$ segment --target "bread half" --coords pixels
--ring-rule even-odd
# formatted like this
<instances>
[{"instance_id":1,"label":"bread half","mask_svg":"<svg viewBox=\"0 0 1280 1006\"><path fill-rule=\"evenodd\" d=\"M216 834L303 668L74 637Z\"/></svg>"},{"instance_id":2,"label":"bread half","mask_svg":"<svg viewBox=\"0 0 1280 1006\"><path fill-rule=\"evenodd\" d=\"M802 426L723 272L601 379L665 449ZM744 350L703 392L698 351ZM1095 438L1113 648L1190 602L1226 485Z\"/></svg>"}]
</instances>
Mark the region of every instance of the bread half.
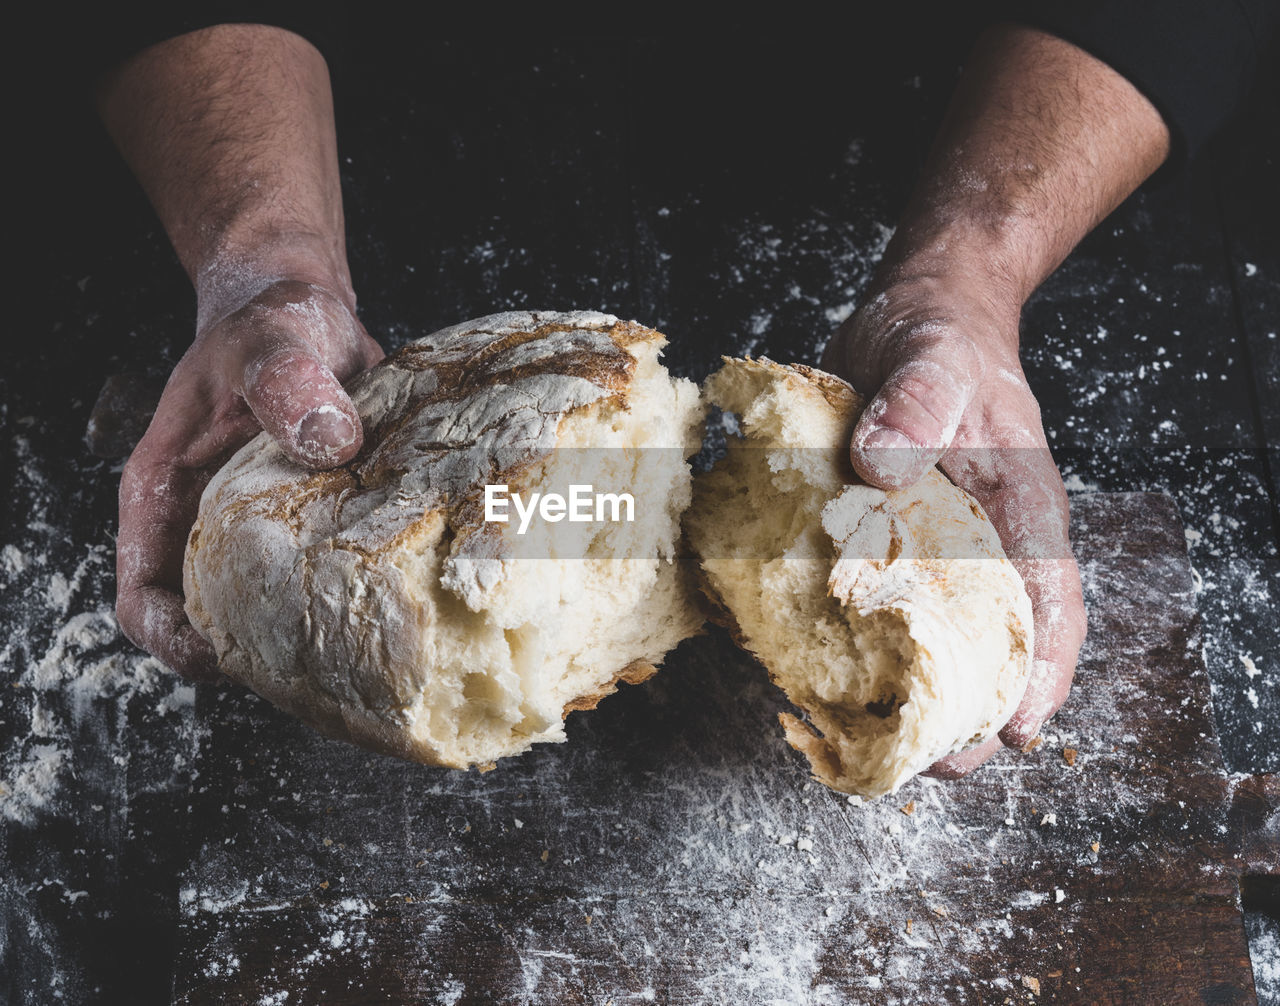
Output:
<instances>
[{"instance_id":1,"label":"bread half","mask_svg":"<svg viewBox=\"0 0 1280 1006\"><path fill-rule=\"evenodd\" d=\"M849 436L863 402L847 383L814 369L759 360L728 359L704 386L709 401L735 416L741 434L730 438L727 455L712 471L698 477L685 525L708 591L724 609L739 643L752 652L803 715L780 715L789 743L808 757L815 778L836 790L868 797L890 793L936 760L992 737L1015 711L1028 682L1033 650L1032 609L1024 587L980 505L935 469L908 490L888 493L858 482L848 459Z\"/></svg>"},{"instance_id":2,"label":"bread half","mask_svg":"<svg viewBox=\"0 0 1280 1006\"><path fill-rule=\"evenodd\" d=\"M694 384L672 378L658 360L665 338L649 328L598 313L505 313L458 325L410 343L355 380L348 389L364 423L365 446L352 464L317 473L294 465L266 433L249 443L209 482L189 539L184 570L187 611L193 625L213 643L222 671L326 734L409 759L452 767L488 766L535 743L564 740L563 718L572 710L590 708L620 681L642 681L677 642L698 630L703 620L688 575L676 560L681 514L691 498L688 459L701 443L702 407ZM509 494L568 490L575 484L634 498L633 520L535 521L520 535L517 522L486 520L485 486L505 485Z\"/></svg>"}]
</instances>

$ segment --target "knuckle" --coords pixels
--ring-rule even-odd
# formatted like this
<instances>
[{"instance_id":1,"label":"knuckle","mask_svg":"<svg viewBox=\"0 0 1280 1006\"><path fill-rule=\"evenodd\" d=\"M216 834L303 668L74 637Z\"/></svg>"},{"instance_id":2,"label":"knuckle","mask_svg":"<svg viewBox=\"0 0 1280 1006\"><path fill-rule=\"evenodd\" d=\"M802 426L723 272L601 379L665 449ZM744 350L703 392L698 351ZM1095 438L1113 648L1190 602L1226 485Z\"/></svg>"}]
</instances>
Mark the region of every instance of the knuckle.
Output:
<instances>
[{"instance_id":1,"label":"knuckle","mask_svg":"<svg viewBox=\"0 0 1280 1006\"><path fill-rule=\"evenodd\" d=\"M273 342L271 345L264 347L264 351L250 357L244 367L243 383L246 394L261 394L278 384L287 383L297 369L308 362L306 353L297 346Z\"/></svg>"},{"instance_id":2,"label":"knuckle","mask_svg":"<svg viewBox=\"0 0 1280 1006\"><path fill-rule=\"evenodd\" d=\"M908 403L927 416L938 426L941 434L954 422L955 403L951 395L939 389L937 385L918 371L903 370L894 375L887 397L893 405Z\"/></svg>"},{"instance_id":3,"label":"knuckle","mask_svg":"<svg viewBox=\"0 0 1280 1006\"><path fill-rule=\"evenodd\" d=\"M949 319L942 315L929 313L902 316L893 319L868 340L889 365L919 356L934 355L939 347L949 343L958 344L965 340L956 334Z\"/></svg>"}]
</instances>

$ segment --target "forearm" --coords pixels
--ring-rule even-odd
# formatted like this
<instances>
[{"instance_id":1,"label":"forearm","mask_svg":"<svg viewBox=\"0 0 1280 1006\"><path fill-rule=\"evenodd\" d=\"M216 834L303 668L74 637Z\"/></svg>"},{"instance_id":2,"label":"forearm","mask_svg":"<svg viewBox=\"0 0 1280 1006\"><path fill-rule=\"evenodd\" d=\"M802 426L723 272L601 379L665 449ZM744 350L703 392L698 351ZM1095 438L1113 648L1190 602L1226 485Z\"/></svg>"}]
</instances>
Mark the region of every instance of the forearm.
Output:
<instances>
[{"instance_id":1,"label":"forearm","mask_svg":"<svg viewBox=\"0 0 1280 1006\"><path fill-rule=\"evenodd\" d=\"M987 30L972 54L917 187L887 252L881 278L885 284L932 274L977 273L992 287L992 296L1019 307L1086 234L1159 167L1169 153L1169 132L1157 111L1143 95L1112 69L1071 44L1033 29L1004 25Z\"/></svg>"},{"instance_id":2,"label":"forearm","mask_svg":"<svg viewBox=\"0 0 1280 1006\"><path fill-rule=\"evenodd\" d=\"M99 83L98 104L105 125L150 198L198 294L202 324L215 319L221 307L243 302L270 279L286 277L323 285L354 303L345 256L344 228L330 85L324 59L307 41L283 29L260 25L220 25L171 39L137 54Z\"/></svg>"}]
</instances>

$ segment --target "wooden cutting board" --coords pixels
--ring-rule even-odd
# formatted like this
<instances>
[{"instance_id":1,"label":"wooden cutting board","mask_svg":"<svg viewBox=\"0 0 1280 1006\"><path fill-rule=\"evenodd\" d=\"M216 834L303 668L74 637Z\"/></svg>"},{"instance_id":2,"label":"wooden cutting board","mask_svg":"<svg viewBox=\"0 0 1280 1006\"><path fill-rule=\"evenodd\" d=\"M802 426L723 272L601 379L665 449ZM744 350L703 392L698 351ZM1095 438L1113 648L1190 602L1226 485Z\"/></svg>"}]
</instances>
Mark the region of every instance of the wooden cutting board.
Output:
<instances>
[{"instance_id":1,"label":"wooden cutting board","mask_svg":"<svg viewBox=\"0 0 1280 1006\"><path fill-rule=\"evenodd\" d=\"M206 733L191 814L193 859L178 896L183 914L174 995L180 1003L749 1003L1255 1003L1241 909L1242 876L1280 876L1280 785L1275 777L1226 775L1215 736L1183 529L1171 499L1155 494L1098 494L1073 500L1074 534L1091 622L1072 697L1031 752L1003 752L973 777L952 784L917 779L893 797L864 806L808 781L804 760L784 744L775 716L784 705L762 670L717 633L684 643L657 677L570 718L568 744L537 750L481 776L401 763L320 738L239 689L213 693L199 714Z\"/></svg>"}]
</instances>

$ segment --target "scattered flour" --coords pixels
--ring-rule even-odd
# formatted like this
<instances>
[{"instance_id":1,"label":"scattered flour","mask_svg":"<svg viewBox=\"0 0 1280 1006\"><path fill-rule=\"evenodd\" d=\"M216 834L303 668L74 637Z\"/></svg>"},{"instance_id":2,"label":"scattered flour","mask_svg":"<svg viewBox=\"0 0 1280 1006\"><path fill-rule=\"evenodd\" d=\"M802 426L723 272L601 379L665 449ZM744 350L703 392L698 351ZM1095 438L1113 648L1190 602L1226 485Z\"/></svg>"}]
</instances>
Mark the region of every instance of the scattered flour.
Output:
<instances>
[{"instance_id":1,"label":"scattered flour","mask_svg":"<svg viewBox=\"0 0 1280 1006\"><path fill-rule=\"evenodd\" d=\"M59 813L59 791L75 765L72 753L77 743L87 743L81 728L107 702L116 708L112 719L119 720L138 696L151 696L156 717L178 714L183 728L190 730L195 698L194 689L165 668L158 660L135 651L122 637L111 606L103 603L56 622L74 602L81 582L105 562L105 551L99 547L91 549L70 578L55 573L48 578L44 595L26 595L38 599L47 617L52 614L56 628L42 651L32 649L30 639L11 640L4 652L10 662L16 657L15 642L21 649L25 671L3 685L29 704L27 731L10 731L0 752L0 814L10 821L32 827L41 813ZM114 758L128 757L128 751L114 753ZM14 567L26 571L27 565L14 563ZM22 554L15 549L7 555Z\"/></svg>"},{"instance_id":2,"label":"scattered flour","mask_svg":"<svg viewBox=\"0 0 1280 1006\"><path fill-rule=\"evenodd\" d=\"M1081 492L1097 492L1099 488L1096 482L1087 482L1077 473L1069 473L1063 478L1064 486L1068 493Z\"/></svg>"},{"instance_id":3,"label":"scattered flour","mask_svg":"<svg viewBox=\"0 0 1280 1006\"><path fill-rule=\"evenodd\" d=\"M1261 912L1247 912L1245 923L1249 939L1250 953L1259 1006L1280 1006L1280 921Z\"/></svg>"},{"instance_id":4,"label":"scattered flour","mask_svg":"<svg viewBox=\"0 0 1280 1006\"><path fill-rule=\"evenodd\" d=\"M6 544L0 551L0 568L8 578L15 577L27 569L30 563L28 556L12 544Z\"/></svg>"},{"instance_id":5,"label":"scattered flour","mask_svg":"<svg viewBox=\"0 0 1280 1006\"><path fill-rule=\"evenodd\" d=\"M30 825L35 823L37 812L50 804L58 790L61 776L69 760L67 751L55 744L37 744L30 747L25 757L10 769L5 780L0 786L0 813L10 820L21 824Z\"/></svg>"}]
</instances>

